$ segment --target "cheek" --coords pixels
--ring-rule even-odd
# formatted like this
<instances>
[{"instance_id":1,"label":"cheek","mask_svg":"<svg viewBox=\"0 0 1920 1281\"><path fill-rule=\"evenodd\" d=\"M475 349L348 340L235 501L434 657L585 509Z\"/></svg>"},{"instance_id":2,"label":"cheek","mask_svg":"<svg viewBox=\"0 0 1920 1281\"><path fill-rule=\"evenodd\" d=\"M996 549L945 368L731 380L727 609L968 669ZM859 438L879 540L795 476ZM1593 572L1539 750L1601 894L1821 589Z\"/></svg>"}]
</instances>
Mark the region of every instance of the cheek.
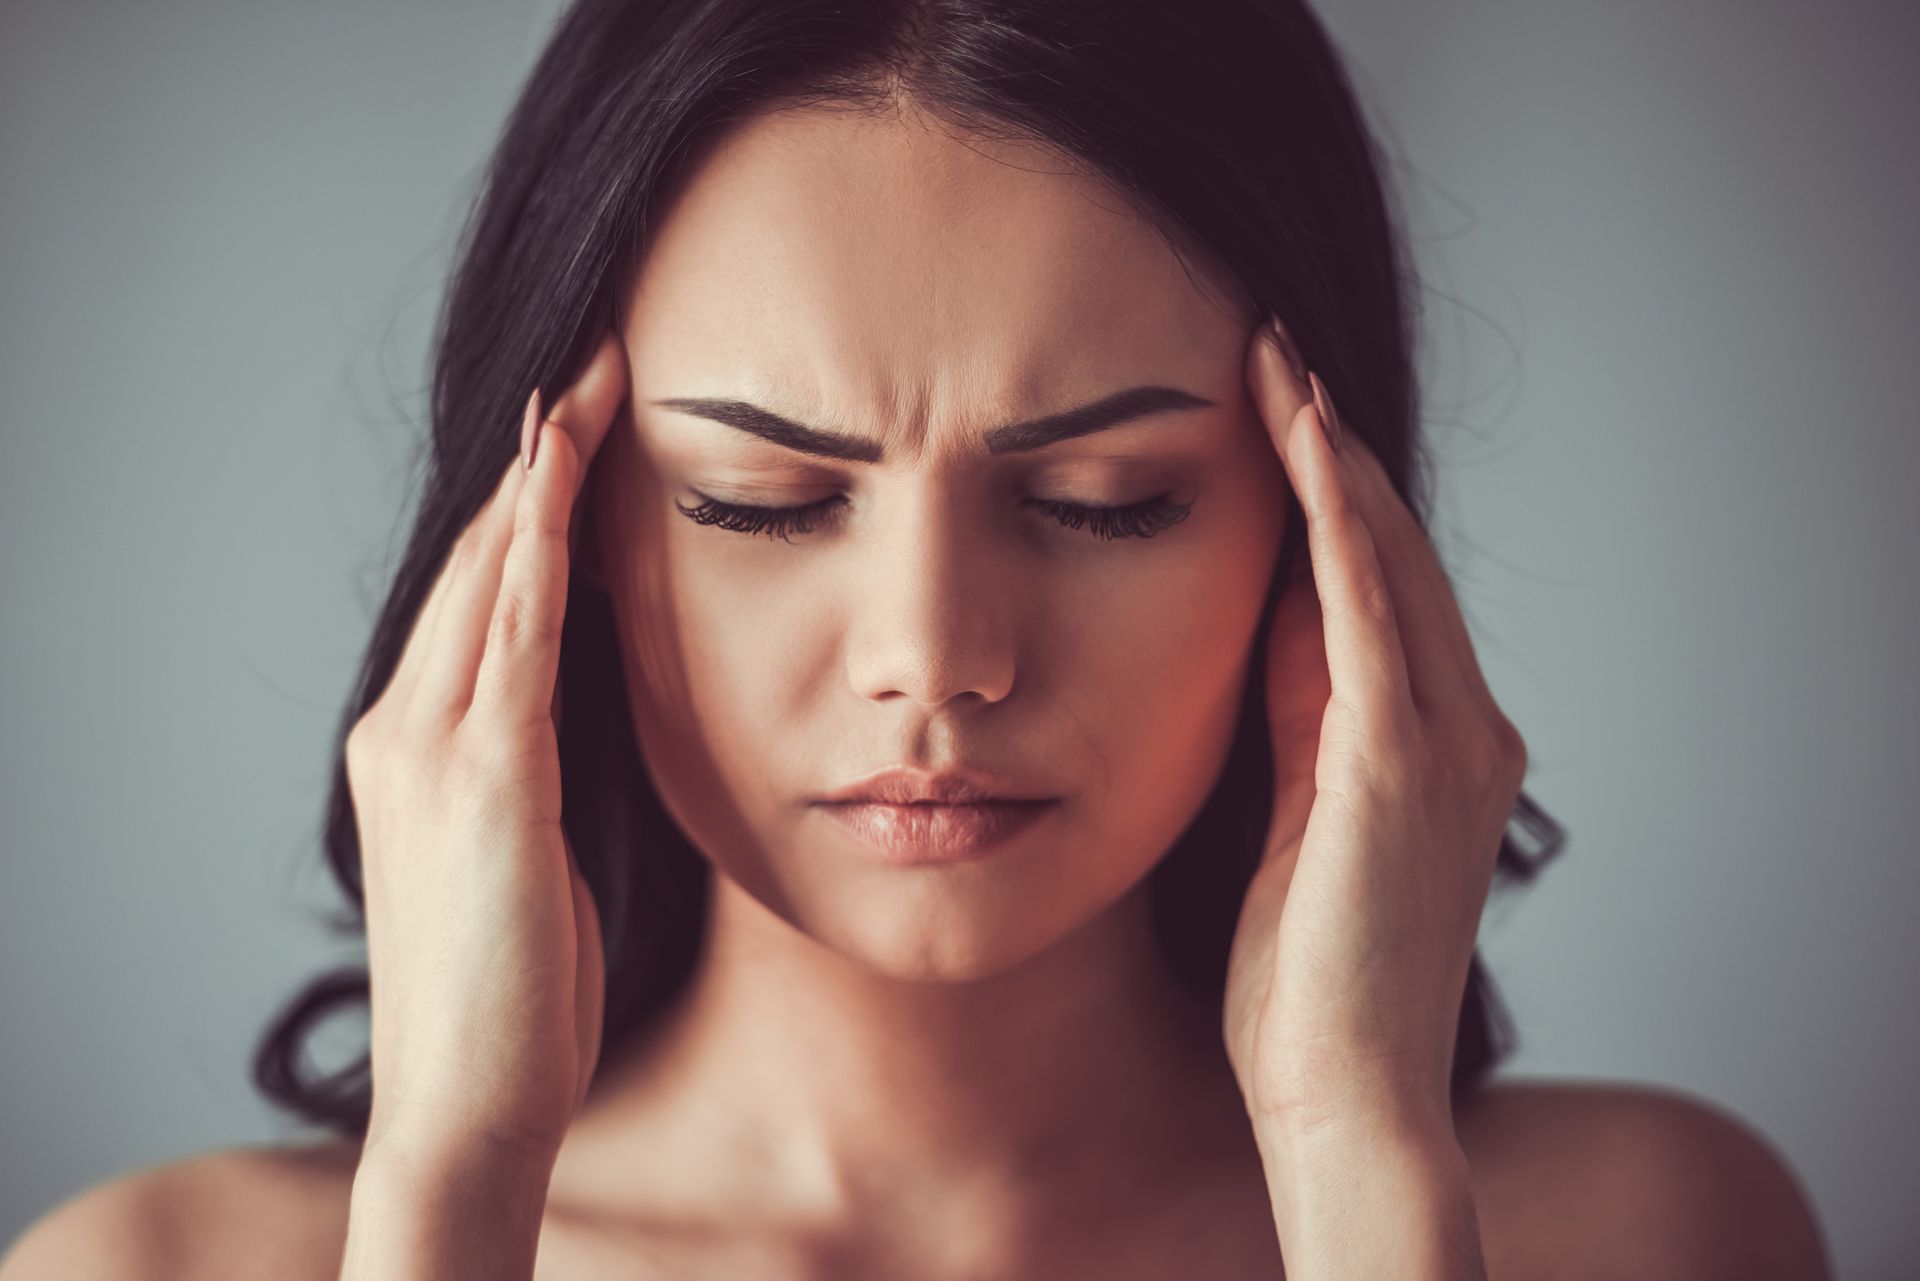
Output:
<instances>
[{"instance_id":1,"label":"cheek","mask_svg":"<svg viewBox=\"0 0 1920 1281\"><path fill-rule=\"evenodd\" d=\"M1171 704L1226 683L1245 660L1277 556L1283 514L1283 494L1267 494L1251 482L1229 482L1206 489L1189 520L1143 543L1120 544L1061 573L1046 594L1051 641L1042 637L1042 649L1070 648L1085 678L1067 676L1074 684L1101 692L1116 709L1160 701Z\"/></svg>"},{"instance_id":2,"label":"cheek","mask_svg":"<svg viewBox=\"0 0 1920 1281\"><path fill-rule=\"evenodd\" d=\"M792 713L794 692L805 680L793 670L795 651L781 642L789 636L765 621L794 606L739 593L734 579L707 570L699 557L667 537L659 557L666 573L645 593L654 604L646 611L625 609L619 623L634 727L646 767L664 808L704 857L770 907L785 902L776 872L790 825L778 811L796 798L791 779L776 775L790 756L775 745L809 741Z\"/></svg>"},{"instance_id":3,"label":"cheek","mask_svg":"<svg viewBox=\"0 0 1920 1281\"><path fill-rule=\"evenodd\" d=\"M657 587L648 593L654 607L627 620L626 639L648 691L652 717L687 738L698 736L725 767L740 759L742 744L757 743L763 753L769 737L792 730L794 702L809 681L800 667L810 649L795 632L809 617L805 600L792 598L788 585L777 576L744 574L716 563L697 538L683 538L670 529L660 531Z\"/></svg>"},{"instance_id":4,"label":"cheek","mask_svg":"<svg viewBox=\"0 0 1920 1281\"><path fill-rule=\"evenodd\" d=\"M805 797L838 780L850 762L865 762L869 733L854 736L853 756L845 757L833 727L849 718L846 679L837 646L835 589L797 564L799 557L784 557L739 535L712 533L675 515L658 534L669 583L657 614L637 627L643 650L660 658L645 663L650 701L636 725L658 784L688 831L742 882L751 881L759 864L776 863ZM854 715L858 728L872 731L873 722Z\"/></svg>"},{"instance_id":5,"label":"cheek","mask_svg":"<svg viewBox=\"0 0 1920 1281\"><path fill-rule=\"evenodd\" d=\"M1122 555L1102 581L1067 590L1051 612L1056 641L1044 647L1052 670L1101 760L1101 776L1094 779L1086 820L1099 826L1100 847L1150 861L1166 851L1205 801L1231 747L1264 596L1277 559L1280 520L1261 506L1264 496L1250 490L1216 506L1207 525L1189 521L1189 539L1174 542L1129 566Z\"/></svg>"},{"instance_id":6,"label":"cheek","mask_svg":"<svg viewBox=\"0 0 1920 1281\"><path fill-rule=\"evenodd\" d=\"M788 685L775 642L780 630L765 624L789 608L779 598L780 578L768 573L779 561L718 539L674 513L670 483L647 445L631 437L611 437L595 478L595 526L606 577L613 594L630 686L641 711L635 728L663 736L698 725L705 736L716 737L733 722L736 707L764 706L769 694Z\"/></svg>"},{"instance_id":7,"label":"cheek","mask_svg":"<svg viewBox=\"0 0 1920 1281\"><path fill-rule=\"evenodd\" d=\"M769 736L787 732L790 723L768 712L795 681L768 617L788 607L754 593L754 583L716 564L689 523L666 515L671 507L657 472L630 440L612 438L595 477L595 531L612 604L631 720L646 766L666 809L703 850L742 849L753 843L739 802L766 794L767 784L755 772Z\"/></svg>"}]
</instances>

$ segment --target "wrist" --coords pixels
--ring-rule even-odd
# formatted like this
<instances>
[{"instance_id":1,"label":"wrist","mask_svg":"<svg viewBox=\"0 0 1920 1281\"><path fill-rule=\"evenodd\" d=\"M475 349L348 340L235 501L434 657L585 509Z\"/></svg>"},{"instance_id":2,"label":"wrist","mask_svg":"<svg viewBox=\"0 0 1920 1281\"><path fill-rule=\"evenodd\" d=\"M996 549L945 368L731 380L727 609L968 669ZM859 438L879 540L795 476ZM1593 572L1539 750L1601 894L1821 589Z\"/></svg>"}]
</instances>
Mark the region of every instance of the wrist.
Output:
<instances>
[{"instance_id":1,"label":"wrist","mask_svg":"<svg viewBox=\"0 0 1920 1281\"><path fill-rule=\"evenodd\" d=\"M485 1188L498 1189L501 1195L544 1193L557 1152L536 1151L475 1136L409 1137L370 1134L362 1147L356 1176L395 1191L409 1190L416 1185L431 1187L457 1186L477 1190Z\"/></svg>"},{"instance_id":2,"label":"wrist","mask_svg":"<svg viewBox=\"0 0 1920 1281\"><path fill-rule=\"evenodd\" d=\"M1412 1140L1426 1140L1453 1133L1453 1102L1449 1091L1385 1076L1370 1079L1351 1069L1335 1074L1319 1073L1310 1081L1294 1081L1283 1091L1270 1092L1269 1098L1247 1096L1248 1113L1256 1129L1283 1139L1305 1136L1323 1128L1372 1130Z\"/></svg>"},{"instance_id":3,"label":"wrist","mask_svg":"<svg viewBox=\"0 0 1920 1281\"><path fill-rule=\"evenodd\" d=\"M485 1141L403 1144L390 1134L370 1140L363 1148L350 1193L348 1231L342 1278L457 1275L490 1281L531 1277L553 1164Z\"/></svg>"},{"instance_id":4,"label":"wrist","mask_svg":"<svg viewBox=\"0 0 1920 1281\"><path fill-rule=\"evenodd\" d=\"M1268 1117L1254 1127L1279 1239L1290 1275L1317 1278L1374 1276L1485 1278L1468 1161L1452 1130L1408 1115L1357 1110L1312 1118Z\"/></svg>"},{"instance_id":5,"label":"wrist","mask_svg":"<svg viewBox=\"0 0 1920 1281\"><path fill-rule=\"evenodd\" d=\"M1390 1191L1393 1200L1446 1201L1467 1183L1468 1164L1450 1123L1437 1122L1424 1110L1401 1104L1374 1105L1268 1115L1254 1121L1255 1138L1283 1236L1291 1220L1312 1214L1325 1197L1336 1200L1363 1184Z\"/></svg>"},{"instance_id":6,"label":"wrist","mask_svg":"<svg viewBox=\"0 0 1920 1281\"><path fill-rule=\"evenodd\" d=\"M423 1108L406 1114L393 1109L384 1115L377 1111L370 1117L362 1148L362 1163L371 1158L398 1168L417 1168L435 1175L473 1169L504 1179L518 1172L539 1171L543 1180L557 1159L562 1138L463 1121L447 1122L430 1118Z\"/></svg>"},{"instance_id":7,"label":"wrist","mask_svg":"<svg viewBox=\"0 0 1920 1281\"><path fill-rule=\"evenodd\" d=\"M1425 1107L1394 1105L1322 1109L1311 1112L1269 1113L1255 1117L1253 1127L1260 1152L1270 1165L1277 1165L1285 1173L1309 1171L1354 1155L1362 1159L1390 1159L1404 1165L1429 1167L1438 1172L1465 1168L1465 1156L1449 1118L1436 1117Z\"/></svg>"}]
</instances>

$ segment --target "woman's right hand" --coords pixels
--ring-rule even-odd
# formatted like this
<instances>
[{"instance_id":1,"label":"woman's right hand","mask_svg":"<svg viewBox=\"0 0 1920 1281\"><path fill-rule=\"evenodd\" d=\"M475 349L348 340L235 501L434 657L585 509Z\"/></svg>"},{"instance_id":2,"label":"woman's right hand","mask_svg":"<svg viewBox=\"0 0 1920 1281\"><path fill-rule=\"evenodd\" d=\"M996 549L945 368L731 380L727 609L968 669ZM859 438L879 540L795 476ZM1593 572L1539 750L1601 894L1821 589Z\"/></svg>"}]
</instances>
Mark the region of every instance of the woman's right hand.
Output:
<instances>
[{"instance_id":1,"label":"woman's right hand","mask_svg":"<svg viewBox=\"0 0 1920 1281\"><path fill-rule=\"evenodd\" d=\"M367 1147L398 1145L410 1158L491 1151L550 1163L586 1091L599 1055L605 976L596 908L561 828L561 780L553 710L569 574L571 518L587 467L628 389L624 349L610 332L580 377L544 417L531 473L516 454L491 497L460 535L423 606L387 689L347 735L346 766L359 834L370 980L373 1099ZM523 441L536 429L537 394L528 404Z\"/></svg>"}]
</instances>

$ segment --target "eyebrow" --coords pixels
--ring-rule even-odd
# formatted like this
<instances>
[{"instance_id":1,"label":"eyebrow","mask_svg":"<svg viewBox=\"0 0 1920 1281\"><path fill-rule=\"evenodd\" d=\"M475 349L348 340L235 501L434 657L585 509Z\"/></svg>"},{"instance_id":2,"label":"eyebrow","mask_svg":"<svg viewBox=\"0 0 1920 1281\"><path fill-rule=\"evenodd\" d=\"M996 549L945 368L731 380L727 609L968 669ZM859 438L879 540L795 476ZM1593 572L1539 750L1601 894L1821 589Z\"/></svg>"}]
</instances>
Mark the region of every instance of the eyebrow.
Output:
<instances>
[{"instance_id":1,"label":"eyebrow","mask_svg":"<svg viewBox=\"0 0 1920 1281\"><path fill-rule=\"evenodd\" d=\"M1091 434L1151 415L1182 409L1211 407L1215 402L1180 389L1155 384L1127 389L1077 407L1043 417L994 427L985 433L986 450L991 455L1031 452L1064 440ZM649 403L724 424L800 453L844 461L875 463L884 459L883 446L869 439L801 424L746 401L710 398L664 398Z\"/></svg>"}]
</instances>

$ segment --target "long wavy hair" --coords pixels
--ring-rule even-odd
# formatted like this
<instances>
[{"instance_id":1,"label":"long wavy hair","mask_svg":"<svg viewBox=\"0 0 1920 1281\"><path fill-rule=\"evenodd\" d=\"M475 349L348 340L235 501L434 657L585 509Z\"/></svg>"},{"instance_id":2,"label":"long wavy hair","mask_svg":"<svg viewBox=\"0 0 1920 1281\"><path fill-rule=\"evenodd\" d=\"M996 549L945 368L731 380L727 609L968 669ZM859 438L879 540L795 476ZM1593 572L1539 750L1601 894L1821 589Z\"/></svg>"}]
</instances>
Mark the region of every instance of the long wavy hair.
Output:
<instances>
[{"instance_id":1,"label":"long wavy hair","mask_svg":"<svg viewBox=\"0 0 1920 1281\"><path fill-rule=\"evenodd\" d=\"M907 101L966 131L1037 144L1110 182L1179 254L1198 244L1237 274L1261 315L1277 317L1424 525L1427 505L1411 322L1415 290L1377 144L1325 29L1299 0L668 0L576 0L558 20L503 129L465 226L433 341L429 448L417 516L334 737L322 846L349 908L332 922L339 933L364 933L360 851L343 753L347 732L384 690L439 567L516 449L527 388L538 384L548 402L575 377L616 314L617 291L645 246L650 214L716 131L759 112L809 104L885 112ZM607 964L603 1069L685 986L701 940L712 870L663 807L637 748L609 598L578 575L571 583L562 643L564 828L598 904ZM1221 777L1187 828L1149 875L1156 930L1170 970L1199 999L1219 1008L1238 907L1259 856L1272 804L1272 765L1264 708L1264 665L1256 660ZM253 1051L253 1083L276 1106L347 1136L364 1136L371 1105L371 1051L329 1070L305 1053L322 1022L368 1003L368 972L356 965L313 978L272 1018ZM1480 1082L1517 1040L1476 950L1459 1012L1454 1094ZM1564 845L1564 832L1522 791L1500 846L1494 884L1527 880ZM1290 505L1287 545L1297 557L1306 540L1297 505ZM1291 556L1275 570L1264 617L1291 572Z\"/></svg>"}]
</instances>

